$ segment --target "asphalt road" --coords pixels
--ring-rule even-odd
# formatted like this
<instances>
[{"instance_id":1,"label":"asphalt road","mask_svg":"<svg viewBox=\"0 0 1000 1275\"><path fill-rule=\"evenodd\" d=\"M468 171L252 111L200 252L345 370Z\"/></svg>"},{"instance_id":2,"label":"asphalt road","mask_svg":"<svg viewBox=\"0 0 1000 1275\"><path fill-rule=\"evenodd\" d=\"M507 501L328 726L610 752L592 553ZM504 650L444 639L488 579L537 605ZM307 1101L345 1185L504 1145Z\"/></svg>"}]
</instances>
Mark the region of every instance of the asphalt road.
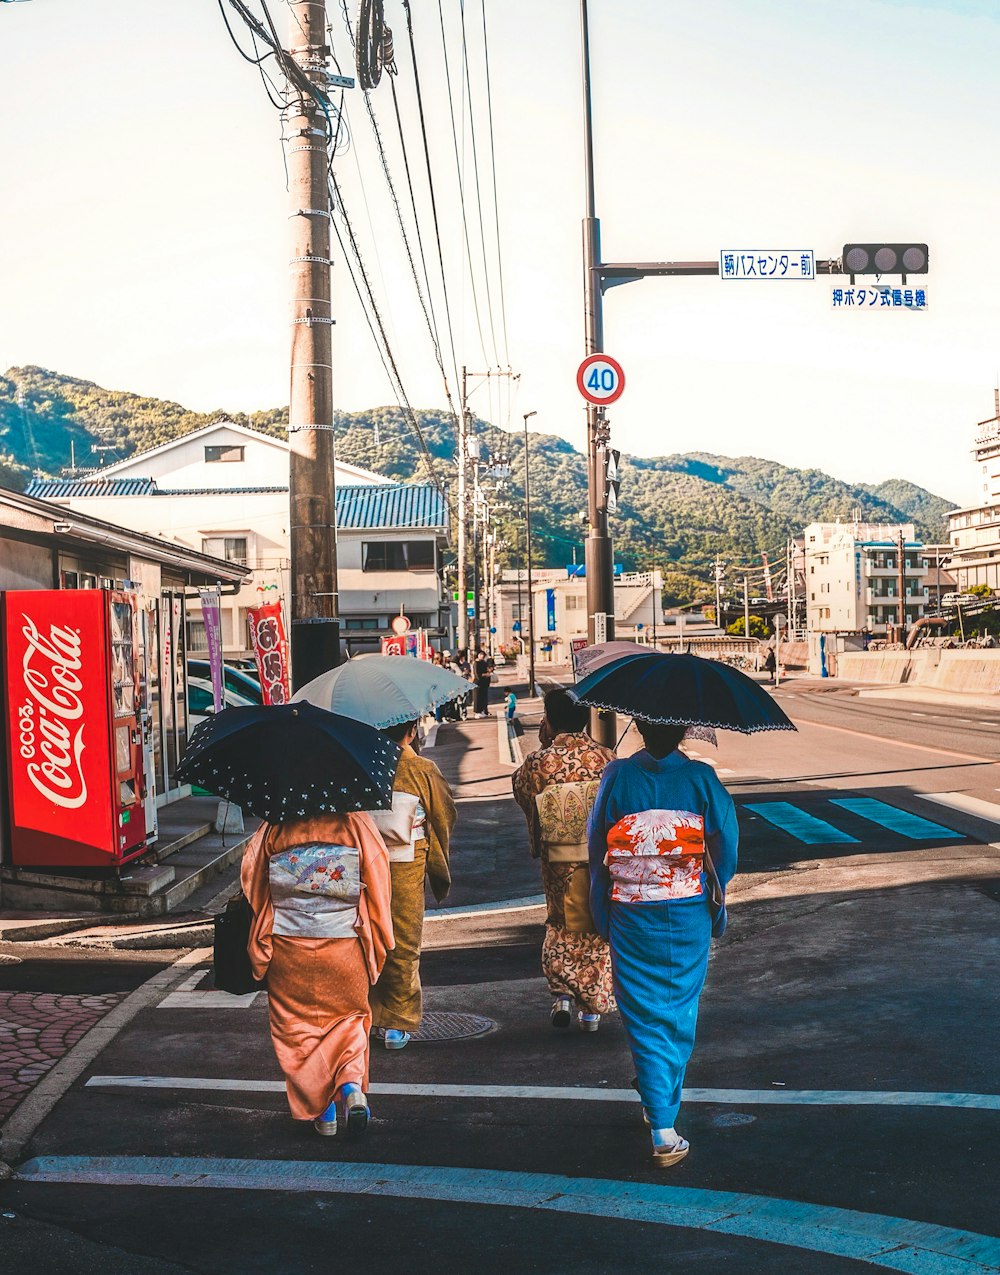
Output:
<instances>
[{"instance_id":1,"label":"asphalt road","mask_svg":"<svg viewBox=\"0 0 1000 1275\"><path fill-rule=\"evenodd\" d=\"M738 801L743 843L729 932L714 950L679 1127L693 1143L690 1157L668 1174L651 1169L625 1041L616 1015L594 1036L555 1033L548 1025L549 998L538 974L539 913L530 909L433 920L425 964L427 1009L434 1015L472 1014L489 1021L485 1035L374 1055L373 1127L363 1142L324 1140L288 1119L267 1032L264 997L245 1007L222 1006L195 969L187 993L141 1012L100 1055L35 1133L18 1180L0 1186L0 1248L18 1270L174 1272L282 1271L531 1272L707 1271L843 1273L876 1268L953 1275L999 1270L1000 1020L996 1014L995 971L1000 965L1000 772L1000 714L866 700L840 692L796 690L793 683L778 694L800 729L798 735L721 739L718 751L698 745Z\"/></svg>"}]
</instances>

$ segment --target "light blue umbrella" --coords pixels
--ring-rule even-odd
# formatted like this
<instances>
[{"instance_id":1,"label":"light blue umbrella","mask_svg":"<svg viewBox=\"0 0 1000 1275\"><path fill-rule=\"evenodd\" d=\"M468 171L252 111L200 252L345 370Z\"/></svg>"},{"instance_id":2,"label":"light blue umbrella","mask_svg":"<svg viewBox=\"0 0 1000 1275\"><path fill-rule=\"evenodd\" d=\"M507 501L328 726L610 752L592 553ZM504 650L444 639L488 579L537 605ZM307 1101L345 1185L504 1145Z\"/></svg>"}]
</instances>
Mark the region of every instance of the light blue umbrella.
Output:
<instances>
[{"instance_id":1,"label":"light blue umbrella","mask_svg":"<svg viewBox=\"0 0 1000 1275\"><path fill-rule=\"evenodd\" d=\"M354 659L317 677L296 692L291 701L306 701L317 707L367 723L379 729L415 720L444 704L463 696L475 687L472 683L440 665L408 656L384 655L366 655Z\"/></svg>"}]
</instances>

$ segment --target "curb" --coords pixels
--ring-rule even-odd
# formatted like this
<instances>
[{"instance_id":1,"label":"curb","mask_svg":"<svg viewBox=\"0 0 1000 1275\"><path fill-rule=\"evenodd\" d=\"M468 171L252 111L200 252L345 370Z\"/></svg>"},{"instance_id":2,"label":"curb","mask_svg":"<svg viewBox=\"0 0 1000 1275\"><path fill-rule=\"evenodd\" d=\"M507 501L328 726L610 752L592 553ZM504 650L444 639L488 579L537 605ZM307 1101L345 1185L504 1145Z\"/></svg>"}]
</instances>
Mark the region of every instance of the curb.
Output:
<instances>
[{"instance_id":1,"label":"curb","mask_svg":"<svg viewBox=\"0 0 1000 1275\"><path fill-rule=\"evenodd\" d=\"M211 949L202 948L182 954L168 969L160 971L132 992L93 1027L42 1078L0 1127L0 1178L4 1177L10 1161L18 1159L36 1130L56 1104L90 1064L139 1012L159 1001L166 992L188 972L188 967L201 962L211 955Z\"/></svg>"}]
</instances>

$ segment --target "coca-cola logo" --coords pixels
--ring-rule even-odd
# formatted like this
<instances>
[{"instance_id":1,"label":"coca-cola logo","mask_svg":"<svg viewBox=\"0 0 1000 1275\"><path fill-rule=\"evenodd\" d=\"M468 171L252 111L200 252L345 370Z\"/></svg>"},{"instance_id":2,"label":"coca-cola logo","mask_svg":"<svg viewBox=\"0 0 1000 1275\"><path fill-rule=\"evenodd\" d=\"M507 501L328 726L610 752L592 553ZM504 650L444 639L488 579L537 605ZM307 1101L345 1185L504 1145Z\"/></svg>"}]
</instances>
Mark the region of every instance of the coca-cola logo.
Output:
<instances>
[{"instance_id":1,"label":"coca-cola logo","mask_svg":"<svg viewBox=\"0 0 1000 1275\"><path fill-rule=\"evenodd\" d=\"M43 635L30 617L22 613L24 624L21 632L27 643L22 662L24 686L29 698L18 708L18 740L20 756L27 762L26 773L33 786L46 798L63 808L76 809L84 805L88 794L81 763L84 748L83 735L82 667L80 630L51 625L47 636Z\"/></svg>"}]
</instances>

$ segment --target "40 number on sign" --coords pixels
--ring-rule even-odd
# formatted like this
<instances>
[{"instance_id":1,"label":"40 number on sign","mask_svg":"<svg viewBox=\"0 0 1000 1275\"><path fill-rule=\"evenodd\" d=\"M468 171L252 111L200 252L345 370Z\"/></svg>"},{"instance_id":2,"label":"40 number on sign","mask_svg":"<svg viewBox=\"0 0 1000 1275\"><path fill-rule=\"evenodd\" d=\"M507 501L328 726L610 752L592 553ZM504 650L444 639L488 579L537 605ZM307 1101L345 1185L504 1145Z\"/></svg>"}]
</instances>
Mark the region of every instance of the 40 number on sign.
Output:
<instances>
[{"instance_id":1,"label":"40 number on sign","mask_svg":"<svg viewBox=\"0 0 1000 1275\"><path fill-rule=\"evenodd\" d=\"M622 367L616 360L602 353L589 356L580 365L577 375L577 385L580 392L587 401L596 405L605 405L616 401L624 391L625 379Z\"/></svg>"}]
</instances>

